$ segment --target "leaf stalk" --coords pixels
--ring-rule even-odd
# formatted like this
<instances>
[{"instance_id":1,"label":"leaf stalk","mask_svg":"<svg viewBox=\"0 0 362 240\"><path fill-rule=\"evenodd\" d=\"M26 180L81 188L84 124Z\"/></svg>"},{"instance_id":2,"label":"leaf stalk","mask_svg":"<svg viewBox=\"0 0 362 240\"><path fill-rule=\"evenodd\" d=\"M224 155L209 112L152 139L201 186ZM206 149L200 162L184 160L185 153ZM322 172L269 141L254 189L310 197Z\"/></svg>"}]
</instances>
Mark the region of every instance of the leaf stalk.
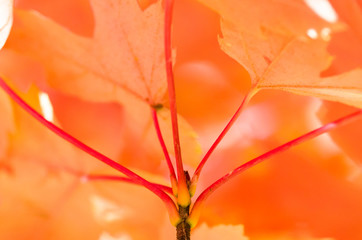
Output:
<instances>
[{"instance_id":1,"label":"leaf stalk","mask_svg":"<svg viewBox=\"0 0 362 240\"><path fill-rule=\"evenodd\" d=\"M228 123L217 138L205 155L202 160L197 167L194 174L192 178L191 185L190 190L191 188L191 195L193 195L194 194L196 190L196 186L202 170L205 164L218 145L236 121L244 108L250 100L257 92L258 91L256 88L252 88L244 97L240 105Z\"/></svg>"},{"instance_id":2,"label":"leaf stalk","mask_svg":"<svg viewBox=\"0 0 362 240\"><path fill-rule=\"evenodd\" d=\"M169 169L171 183L174 196L177 196L177 181L175 172L165 143L163 138L162 133L160 128L158 119L157 110L154 108L152 108L151 111L153 121L156 132L158 138L163 152Z\"/></svg>"},{"instance_id":3,"label":"leaf stalk","mask_svg":"<svg viewBox=\"0 0 362 240\"><path fill-rule=\"evenodd\" d=\"M157 186L143 178L127 168L102 154L82 142L69 134L52 123L47 120L39 113L29 105L18 95L12 90L2 78L0 78L0 86L18 105L51 131L75 146L109 166L118 171L124 174L130 178L133 182L145 187L157 195L165 204L170 216L171 220L175 222L179 220L173 220L178 218L178 214L176 206L171 198L162 190Z\"/></svg>"},{"instance_id":4,"label":"leaf stalk","mask_svg":"<svg viewBox=\"0 0 362 240\"><path fill-rule=\"evenodd\" d=\"M362 109L349 114L344 116L332 122L326 124L318 128L300 136L267 152L243 164L222 177L216 181L204 190L199 196L195 202L192 208L190 216L188 219L192 228L195 226L200 216L203 204L208 197L217 189L226 183L231 179L250 168L270 158L275 155L283 152L291 148L316 137L322 134L330 131L338 127L356 119L362 116Z\"/></svg>"},{"instance_id":5,"label":"leaf stalk","mask_svg":"<svg viewBox=\"0 0 362 240\"><path fill-rule=\"evenodd\" d=\"M174 0L165 0L165 26L164 30L165 36L164 42L165 48L166 74L167 74L168 92L171 116L173 137L174 145L174 149L176 161L177 174L178 180L178 204L185 207L191 204L191 199L189 191L186 182L186 178L184 172L182 160L179 134L178 125L177 114L176 99L174 79L172 58L171 35L172 16L173 12Z\"/></svg>"}]
</instances>

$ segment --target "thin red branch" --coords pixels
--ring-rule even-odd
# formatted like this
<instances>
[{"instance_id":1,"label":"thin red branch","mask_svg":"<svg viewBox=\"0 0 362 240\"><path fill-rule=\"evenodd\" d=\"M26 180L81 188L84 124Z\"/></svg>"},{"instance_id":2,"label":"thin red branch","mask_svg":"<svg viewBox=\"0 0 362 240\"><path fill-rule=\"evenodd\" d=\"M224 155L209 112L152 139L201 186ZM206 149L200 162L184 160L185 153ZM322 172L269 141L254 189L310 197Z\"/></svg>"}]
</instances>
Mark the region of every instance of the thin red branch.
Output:
<instances>
[{"instance_id":1,"label":"thin red branch","mask_svg":"<svg viewBox=\"0 0 362 240\"><path fill-rule=\"evenodd\" d=\"M232 178L238 175L248 169L266 160L275 155L285 151L294 146L296 146L308 140L312 139L337 127L347 123L357 118L362 116L362 110L359 110L353 113L352 113L320 127L288 142L273 149L243 164L227 174L222 177L208 187L200 194L195 203L193 209L199 210L200 206L205 200L208 196L221 186L227 182Z\"/></svg>"},{"instance_id":2,"label":"thin red branch","mask_svg":"<svg viewBox=\"0 0 362 240\"><path fill-rule=\"evenodd\" d=\"M165 36L165 52L166 70L168 86L168 91L169 97L172 128L173 135L174 149L176 161L177 177L178 177L177 188L174 192L175 196L177 195L177 204L183 207L189 206L191 202L191 198L189 190L189 186L187 185L185 173L183 167L181 152L179 133L177 117L176 98L174 81L173 68L172 58L171 35L171 29L173 8L174 0L165 0L165 26L164 30Z\"/></svg>"},{"instance_id":3,"label":"thin red branch","mask_svg":"<svg viewBox=\"0 0 362 240\"><path fill-rule=\"evenodd\" d=\"M162 133L160 128L158 119L157 110L154 108L151 109L152 113L152 117L155 129L163 152L169 169L171 182L173 185L177 183L175 172L166 146L163 138ZM176 186L171 186L174 187Z\"/></svg>"},{"instance_id":4,"label":"thin red branch","mask_svg":"<svg viewBox=\"0 0 362 240\"><path fill-rule=\"evenodd\" d=\"M173 136L177 171L179 181L186 182L184 172L182 161L179 135L177 115L176 99L173 70L172 56L171 37L171 29L173 8L174 0L165 0L165 30L164 28L165 36L165 52L166 68L168 87L169 100L171 116Z\"/></svg>"},{"instance_id":5,"label":"thin red branch","mask_svg":"<svg viewBox=\"0 0 362 240\"><path fill-rule=\"evenodd\" d=\"M4 80L0 77L0 87L22 108L31 115L42 124L50 130L73 145L106 164L111 167L115 169L129 177L133 182L141 185L145 187L154 193L163 200L169 210L173 207L176 211L176 207L171 198L164 192L159 188L150 182L128 169L88 146L56 126L52 123L48 121L40 114L30 106L8 86Z\"/></svg>"},{"instance_id":6,"label":"thin red branch","mask_svg":"<svg viewBox=\"0 0 362 240\"><path fill-rule=\"evenodd\" d=\"M245 96L242 101L240 105L230 120L223 130L212 145L203 158L196 169L194 174L192 178L192 184L196 184L203 168L205 164L213 152L224 137L236 121L240 115L243 109L251 98L255 93L255 92L252 88Z\"/></svg>"}]
</instances>

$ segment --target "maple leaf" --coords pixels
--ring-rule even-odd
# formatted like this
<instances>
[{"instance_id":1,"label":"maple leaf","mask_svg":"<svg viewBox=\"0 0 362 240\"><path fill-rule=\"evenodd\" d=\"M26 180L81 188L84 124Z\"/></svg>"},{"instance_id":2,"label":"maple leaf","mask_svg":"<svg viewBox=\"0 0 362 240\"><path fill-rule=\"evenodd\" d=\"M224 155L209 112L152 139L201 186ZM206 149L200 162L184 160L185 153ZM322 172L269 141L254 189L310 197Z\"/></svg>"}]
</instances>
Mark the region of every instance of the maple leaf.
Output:
<instances>
[{"instance_id":1,"label":"maple leaf","mask_svg":"<svg viewBox=\"0 0 362 240\"><path fill-rule=\"evenodd\" d=\"M46 64L49 76L49 84L62 90L87 99L103 101L118 100L122 94L117 93L118 88L152 104L161 103L166 87L163 54L162 8L160 4L154 5L143 12L135 1L113 1L107 2L91 1L94 12L96 23L92 40L74 34L50 20L40 16L33 12L17 11L15 18L21 28L14 27L12 36L15 41L9 40L9 47L34 57L45 63L45 59L53 59ZM22 45L15 40L22 35ZM81 92L74 88L74 84L82 88ZM42 38L35 37L37 33L42 34ZM43 51L38 47L43 45ZM141 41L145 38L149 41Z\"/></svg>"},{"instance_id":2,"label":"maple leaf","mask_svg":"<svg viewBox=\"0 0 362 240\"><path fill-rule=\"evenodd\" d=\"M222 18L221 25L223 35L220 39L221 48L229 55L245 67L251 75L252 83L256 89L279 89L303 95L314 96L355 106L362 107L361 94L361 84L362 70L358 69L338 76L320 78L320 72L328 67L330 61L326 49L328 42L322 39L311 39L307 37L307 29L314 29L318 30L324 28L333 29L335 26L318 18L307 6L303 1L281 1L274 3L267 1L219 1L200 1L209 6L219 13ZM274 17L277 12L279 17ZM255 7L255 5L262 6L264 7Z\"/></svg>"},{"instance_id":3,"label":"maple leaf","mask_svg":"<svg viewBox=\"0 0 362 240\"><path fill-rule=\"evenodd\" d=\"M356 68L360 68L362 64L362 31L361 27L362 19L362 7L361 2L352 0L346 1L343 4L339 1L330 0L331 3L340 18L347 26L343 31L339 31L333 34L327 51L334 57L332 64L327 70L322 73L324 76L339 74L349 71ZM353 160L360 164L362 157L361 152L355 140L362 137L361 122L357 121L349 125L336 130L330 134L333 139L344 151ZM319 112L319 116L323 123L325 122L333 116L347 112L353 109L352 107L346 106L336 103L324 102ZM354 135L354 138L349 137Z\"/></svg>"},{"instance_id":4,"label":"maple leaf","mask_svg":"<svg viewBox=\"0 0 362 240\"><path fill-rule=\"evenodd\" d=\"M149 0L132 1L108 1L114 4L112 9L104 2L92 1L95 15L95 31L93 37L88 30L74 29L66 19L58 19L65 27L32 11L17 11L14 30L6 47L0 54L1 75L14 85L23 99L40 112L38 95L41 90L48 93L55 109L55 123L80 139L129 167L147 170L147 174L138 170L141 175L154 182L164 182L165 169L159 168L162 156L150 118L150 104L157 115L169 149L173 135L169 129L174 128L174 122L170 122L168 109L159 105L164 105L165 73L159 67L159 78L153 78L149 71L155 63L165 67L162 45L137 30L146 31L156 26L156 36L162 36L163 12L160 2ZM0 206L1 219L11 219L7 225L1 225L0 236L6 239L23 239L29 236L39 239L80 239L147 239L151 236L162 240L163 225L159 223L166 218L164 208L150 193L136 187L112 182L120 176L109 176L112 172L48 132L16 106L10 106L11 111L4 112L15 126L8 144L8 128L0 130L11 151L5 160L12 163L13 175L0 171L1 188L6 204ZM211 198L200 222L206 222L212 226L201 225L193 231L195 239L230 238L246 239L241 222L252 239L317 239L308 236L330 236L343 239L360 239L361 233L355 227L362 215L360 204L361 198L360 183L346 180L355 168L349 165L345 154L339 150L329 150L324 141L314 140L304 146L280 156L281 160L257 167ZM236 57L250 72L253 84L259 89L267 88L266 82L279 83L278 76L296 80L297 74L293 75L292 69L303 69L303 62L291 52L312 62L303 73L311 78L311 85L322 78L318 75L328 64L330 59L326 51L328 42L308 39L304 34L309 27L336 29L340 27L320 21L300 0L282 6L286 1L256 5L250 1L238 2L226 1L218 6L227 11L223 25L224 37L221 41L226 51L226 39L237 44L241 34L234 36L232 30L241 31L247 39L254 39L249 48L254 60L245 63ZM316 99L277 92L263 91L240 116L240 121L233 124L236 129L215 154L200 183L201 187L248 159L254 159L256 154L266 152L319 125L315 121ZM230 111L240 94L222 81L239 82L242 88L249 88L249 78L230 60L220 54L218 46L205 43L203 50L219 61L220 67L205 60L199 61L196 51L182 57L182 65L176 67L177 79L183 81L182 94L201 97L188 89L195 79L198 89L211 92L203 102L192 99L193 109L187 113L196 125L207 131L218 132L214 119L224 119L227 114L218 111ZM183 157L193 166L199 157L193 129L182 119L180 125ZM274 60L284 45L293 45L282 63ZM320 46L315 59L306 53L298 52L297 45L307 50ZM146 29L140 24L148 15L158 19ZM359 106L360 102L344 94L338 100ZM141 50L129 55L130 48L122 48L125 39L132 39L129 45ZM248 25L228 23L239 19L241 12L245 14ZM180 1L189 21L193 16L190 9ZM308 90L307 95L321 95L321 90ZM202 140L204 145L209 145L211 138L207 135ZM120 9L119 2L131 6L128 10ZM180 38L177 42L184 47L188 40ZM287 91L305 91L298 85L297 90L289 86ZM218 115L212 119L201 119L204 113L208 116ZM43 228L34 234L34 223ZM260 63L253 74L252 62ZM325 97L336 100L335 92ZM0 101L7 108L8 99L5 95L4 101ZM231 8L228 3L237 3L237 8ZM183 96L181 104L191 100ZM296 106L300 106L298 113L292 114ZM17 216L25 216L18 225ZM241 6L253 11L239 11ZM217 4L221 1L209 1L208 4ZM120 16L116 12L122 11L126 17ZM306 22L299 20L307 14ZM299 228L301 221L306 227ZM219 101L226 96L228 101ZM250 34L243 28L250 28ZM100 128L104 122L109 125ZM162 174L157 177L150 173ZM296 7L302 11L292 11ZM124 79L124 75L134 77ZM167 227L171 227L167 218ZM225 226L230 223L237 226ZM163 37L157 39L162 43ZM234 68L224 66L231 64Z\"/></svg>"},{"instance_id":5,"label":"maple leaf","mask_svg":"<svg viewBox=\"0 0 362 240\"><path fill-rule=\"evenodd\" d=\"M136 1L122 1L121 5L116 1L104 3L92 1L96 23L93 38L88 38L75 34L51 20L32 12L17 10L15 14L15 24L6 50L10 51L9 55L16 55L21 51L20 59L24 59L24 55L33 60L32 65L41 63L45 66L46 76L40 79L34 78L37 85L43 86L43 91L50 88L93 102L109 102L113 101L121 103L125 112L124 117L124 124L133 137L129 141L146 141L144 151L139 151L141 159L146 159L153 155L155 165L150 165L148 169L152 169L159 164L161 153L155 156L155 150L159 152L159 144L153 140L155 136L149 112L150 106L164 103L164 96L166 88L165 70L163 46L163 10L160 2L153 5L142 11ZM192 166L196 165L201 153L196 135L184 119L180 118L180 128L185 129L181 133L181 142L184 146L185 161ZM163 114L160 123L162 130L165 134L165 139L170 152L173 151L170 131L168 127L170 120L169 114ZM9 78L14 78L18 79L21 72L25 75L33 72L33 69L17 69L11 72L4 68L3 74ZM19 57L14 56L11 64L8 56L4 56L4 61L9 65L19 61ZM31 78L23 78L22 82L18 81L19 87L24 88L30 84L23 79L31 80ZM147 168L148 163L140 162L134 166Z\"/></svg>"}]
</instances>

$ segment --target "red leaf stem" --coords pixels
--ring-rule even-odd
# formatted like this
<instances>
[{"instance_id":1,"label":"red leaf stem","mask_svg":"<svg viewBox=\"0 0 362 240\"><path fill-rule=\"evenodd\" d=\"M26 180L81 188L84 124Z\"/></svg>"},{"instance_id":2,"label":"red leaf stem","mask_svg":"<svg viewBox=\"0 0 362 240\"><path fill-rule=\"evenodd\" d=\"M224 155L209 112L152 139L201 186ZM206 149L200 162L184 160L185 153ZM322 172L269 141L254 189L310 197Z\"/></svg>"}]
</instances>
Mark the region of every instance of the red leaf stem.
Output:
<instances>
[{"instance_id":1,"label":"red leaf stem","mask_svg":"<svg viewBox=\"0 0 362 240\"><path fill-rule=\"evenodd\" d=\"M168 151L163 138L162 133L160 128L157 114L157 110L154 108L151 109L152 117L153 121L156 132L163 152L169 169L172 188L175 189L178 187L174 185L178 184L177 183L175 172L169 155Z\"/></svg>"},{"instance_id":2,"label":"red leaf stem","mask_svg":"<svg viewBox=\"0 0 362 240\"><path fill-rule=\"evenodd\" d=\"M142 185L157 195L166 205L169 211L177 210L175 205L170 197L164 192L159 188L152 183L143 178L125 167L102 154L88 146L45 119L45 118L30 106L8 86L4 80L0 77L0 86L18 105L31 115L42 124L50 130L73 145L106 164L111 167L126 175L135 183Z\"/></svg>"},{"instance_id":3,"label":"red leaf stem","mask_svg":"<svg viewBox=\"0 0 362 240\"><path fill-rule=\"evenodd\" d=\"M233 125L240 115L245 106L256 92L256 90L252 89L244 96L244 97L240 105L228 123L220 134L207 152L200 163L196 169L194 174L192 178L192 184L195 186L201 173L201 171L207 161L213 152L224 137Z\"/></svg>"},{"instance_id":4,"label":"red leaf stem","mask_svg":"<svg viewBox=\"0 0 362 240\"><path fill-rule=\"evenodd\" d=\"M177 201L179 205L186 207L191 203L189 190L186 181L186 177L184 172L181 154L181 150L180 143L177 117L176 98L175 89L172 58L171 38L171 34L172 16L173 10L174 0L165 0L165 24L164 28L165 38L165 53L166 69L170 107L173 137L175 157L176 159L176 165L178 181L177 195L178 197Z\"/></svg>"},{"instance_id":5,"label":"red leaf stem","mask_svg":"<svg viewBox=\"0 0 362 240\"><path fill-rule=\"evenodd\" d=\"M219 179L212 184L203 191L196 200L191 212L190 221L195 222L199 215L201 206L209 195L232 178L238 175L248 169L260 163L277 154L285 151L294 146L296 146L308 140L312 139L337 127L347 123L357 118L362 116L362 109L355 112L340 118L334 121L324 125L299 137L292 140L269 151L243 164Z\"/></svg>"},{"instance_id":6,"label":"red leaf stem","mask_svg":"<svg viewBox=\"0 0 362 240\"><path fill-rule=\"evenodd\" d=\"M172 123L172 127L174 143L175 154L177 169L178 177L180 181L180 177L181 178L185 179L183 168L179 136L177 114L175 89L173 71L172 55L171 40L171 33L172 15L174 0L166 0L165 3L165 48L166 68L168 87L169 100L171 116Z\"/></svg>"}]
</instances>

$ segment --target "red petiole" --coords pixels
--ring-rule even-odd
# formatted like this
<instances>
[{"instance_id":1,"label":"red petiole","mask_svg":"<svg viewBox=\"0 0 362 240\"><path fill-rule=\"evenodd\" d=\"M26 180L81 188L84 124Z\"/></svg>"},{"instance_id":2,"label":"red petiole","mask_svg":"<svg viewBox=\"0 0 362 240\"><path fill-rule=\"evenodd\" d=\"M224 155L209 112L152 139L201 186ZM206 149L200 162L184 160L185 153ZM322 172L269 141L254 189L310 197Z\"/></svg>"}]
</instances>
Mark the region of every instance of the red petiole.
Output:
<instances>
[{"instance_id":1,"label":"red petiole","mask_svg":"<svg viewBox=\"0 0 362 240\"><path fill-rule=\"evenodd\" d=\"M40 114L30 106L8 86L4 80L0 77L0 87L21 107L41 123L50 130L70 143L92 156L129 177L134 183L142 185L157 195L165 204L170 214L173 218L177 213L177 209L172 199L162 190L157 186L138 175L132 171L95 150L80 141L64 131L52 123L48 121Z\"/></svg>"},{"instance_id":2,"label":"red petiole","mask_svg":"<svg viewBox=\"0 0 362 240\"><path fill-rule=\"evenodd\" d=\"M166 146L163 138L159 124L157 113L157 109L153 108L152 107L151 112L153 121L156 132L158 138L165 157L169 170L170 174L170 178L173 191L173 193L176 197L177 193L177 181L174 169Z\"/></svg>"},{"instance_id":3,"label":"red petiole","mask_svg":"<svg viewBox=\"0 0 362 240\"><path fill-rule=\"evenodd\" d=\"M289 149L302 143L312 139L320 135L358 118L362 116L362 109L355 112L340 118L334 121L324 125L314 130L300 136L261 155L243 164L227 174L222 177L216 181L204 190L199 196L195 202L191 212L190 221L192 222L197 220L199 216L201 206L208 196L221 186L227 182L234 177L238 175L248 169L268 159L275 155L285 151Z\"/></svg>"},{"instance_id":4,"label":"red petiole","mask_svg":"<svg viewBox=\"0 0 362 240\"><path fill-rule=\"evenodd\" d=\"M197 183L202 169L206 162L209 158L218 145L233 125L240 115L242 111L246 105L256 92L258 90L254 90L254 88L253 88L245 95L239 107L223 130L212 145L205 155L202 160L197 167L194 174L192 178L192 192L194 193L196 186L195 186Z\"/></svg>"},{"instance_id":5,"label":"red petiole","mask_svg":"<svg viewBox=\"0 0 362 240\"><path fill-rule=\"evenodd\" d=\"M191 202L189 191L186 181L186 177L184 172L181 154L181 150L180 143L178 126L177 115L176 100L174 79L173 70L172 56L171 39L171 29L174 0L165 0L165 24L164 28L165 40L164 44L165 48L165 59L168 89L170 107L172 126L173 137L174 147L176 162L178 182L178 187L177 191L178 197L178 204L184 206L189 206Z\"/></svg>"},{"instance_id":6,"label":"red petiole","mask_svg":"<svg viewBox=\"0 0 362 240\"><path fill-rule=\"evenodd\" d=\"M152 107L151 112L155 130L167 163L169 169L172 188L158 184L152 183L125 167L86 145L47 120L31 107L23 100L0 78L0 85L15 102L46 127L56 134L80 149L127 176L128 177L119 176L91 174L87 175L70 169L65 169L65 171L79 177L83 177L87 180L103 180L127 182L142 185L157 195L165 204L169 212L171 220L176 227L177 224L177 230L190 231L190 227L195 225L199 217L202 205L210 194L234 177L248 169L268 159L277 154L285 151L292 147L318 136L359 117L362 116L362 110L357 111L305 134L297 138L275 148L243 164L216 181L204 190L199 196L192 207L191 213L189 217L191 198L190 194L193 195L199 177L204 166L218 145L233 125L248 102L256 92L255 87L245 96L239 107L228 123L207 152L199 164L192 178L191 183L187 182L182 160L177 115L175 87L173 71L171 39L172 12L173 10L174 0L165 0L165 24L164 28L165 40L164 44L165 48L165 60L169 99L173 138L173 142L176 161L176 167L177 177L164 141L160 128L156 108ZM177 207L171 197L166 193L173 193L177 198Z\"/></svg>"}]
</instances>

